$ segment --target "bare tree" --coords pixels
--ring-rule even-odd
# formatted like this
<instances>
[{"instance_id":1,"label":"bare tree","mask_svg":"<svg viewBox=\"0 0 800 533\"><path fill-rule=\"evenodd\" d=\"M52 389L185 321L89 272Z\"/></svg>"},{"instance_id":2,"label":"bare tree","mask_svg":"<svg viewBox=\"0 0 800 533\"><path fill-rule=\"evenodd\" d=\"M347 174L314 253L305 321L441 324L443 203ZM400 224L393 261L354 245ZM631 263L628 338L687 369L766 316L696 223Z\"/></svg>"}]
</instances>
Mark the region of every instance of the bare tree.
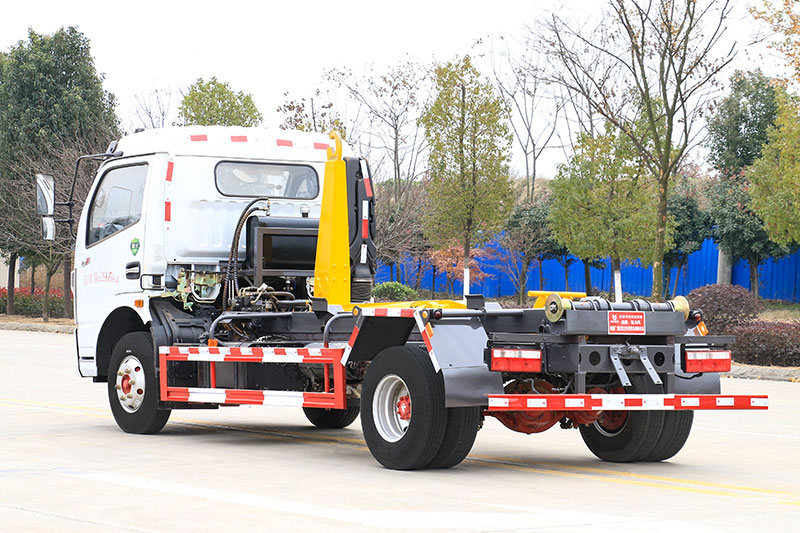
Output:
<instances>
[{"instance_id":1,"label":"bare tree","mask_svg":"<svg viewBox=\"0 0 800 533\"><path fill-rule=\"evenodd\" d=\"M548 83L538 59L539 55L530 40L536 38L530 35L522 47L523 53L519 57L513 56L508 47L498 55L503 59L500 65L492 61L494 83L502 96L512 110L511 124L515 139L523 153L525 162L525 201L530 202L534 196L538 160L556 133L560 114L565 104L565 100L547 90ZM492 53L493 60L498 54Z\"/></svg>"},{"instance_id":2,"label":"bare tree","mask_svg":"<svg viewBox=\"0 0 800 533\"><path fill-rule=\"evenodd\" d=\"M670 184L682 159L699 141L701 119L711 104L718 87L716 76L734 57L733 47L717 58L713 54L725 30L725 23L731 10L729 0L660 0L647 2L636 0L609 0L610 8L597 26L588 31L554 15L545 23L541 32L546 49L555 67L551 69L552 79L572 92L581 95L595 111L629 137L658 187L657 225L653 257L653 294L661 294L667 222L667 198Z\"/></svg>"},{"instance_id":3,"label":"bare tree","mask_svg":"<svg viewBox=\"0 0 800 533\"><path fill-rule=\"evenodd\" d=\"M400 196L402 184L409 184L421 176L425 169L425 138L417 123L421 109L419 95L424 93L427 68L411 61L407 61L389 68L386 72L375 73L373 69L364 77L356 77L348 70L331 70L326 75L327 79L345 89L352 100L366 111L369 127L365 128L362 143L366 142L380 160L386 159L391 168L390 174L394 184L394 196ZM379 166L374 164L374 170Z\"/></svg>"},{"instance_id":4,"label":"bare tree","mask_svg":"<svg viewBox=\"0 0 800 533\"><path fill-rule=\"evenodd\" d=\"M154 89L147 93L140 93L135 96L136 103L135 114L138 123L135 124L135 129L139 128L150 129L162 128L173 123L172 117L177 115L174 105L172 90L168 88L163 89Z\"/></svg>"}]
</instances>

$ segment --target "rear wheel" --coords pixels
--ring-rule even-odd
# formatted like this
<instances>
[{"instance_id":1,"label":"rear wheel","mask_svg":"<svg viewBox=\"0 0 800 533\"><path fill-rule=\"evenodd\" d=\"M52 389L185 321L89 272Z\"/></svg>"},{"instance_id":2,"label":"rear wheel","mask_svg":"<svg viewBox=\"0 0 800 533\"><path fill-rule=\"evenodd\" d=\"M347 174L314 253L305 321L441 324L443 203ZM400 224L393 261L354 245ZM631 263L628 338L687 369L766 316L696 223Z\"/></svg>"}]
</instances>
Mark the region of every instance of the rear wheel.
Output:
<instances>
[{"instance_id":1,"label":"rear wheel","mask_svg":"<svg viewBox=\"0 0 800 533\"><path fill-rule=\"evenodd\" d=\"M447 420L444 437L439 450L427 467L440 469L449 468L458 464L467 456L473 445L480 426L481 414L481 407L458 407L447 409Z\"/></svg>"},{"instance_id":2,"label":"rear wheel","mask_svg":"<svg viewBox=\"0 0 800 533\"><path fill-rule=\"evenodd\" d=\"M387 468L402 470L418 469L429 465L439 451L444 437L448 411L444 408L444 387L442 379L435 371L427 353L417 348L402 346L388 348L376 356L369 366L362 386L361 413L362 427L366 443L375 459Z\"/></svg>"},{"instance_id":3,"label":"rear wheel","mask_svg":"<svg viewBox=\"0 0 800 533\"><path fill-rule=\"evenodd\" d=\"M670 458L677 454L682 448L688 439L691 429L693 421L693 411L673 411L664 413L665 417L664 425L660 437L653 450L641 459L644 461L662 461Z\"/></svg>"},{"instance_id":4,"label":"rear wheel","mask_svg":"<svg viewBox=\"0 0 800 533\"><path fill-rule=\"evenodd\" d=\"M108 376L108 393L111 410L118 425L122 430L129 433L144 434L156 433L164 427L170 415L170 410L158 410L159 394L158 381L156 377L152 338L149 332L132 332L123 336L114 347L110 361Z\"/></svg>"},{"instance_id":5,"label":"rear wheel","mask_svg":"<svg viewBox=\"0 0 800 533\"><path fill-rule=\"evenodd\" d=\"M612 462L628 462L640 460L652 452L659 440L664 424L664 411L604 411L594 423L580 426L581 436L592 453L602 460ZM661 387L653 384L648 375L634 375L630 377L632 385L627 392L638 394L653 394L661 392Z\"/></svg>"},{"instance_id":6,"label":"rear wheel","mask_svg":"<svg viewBox=\"0 0 800 533\"><path fill-rule=\"evenodd\" d=\"M319 428L331 428L335 429L347 427L359 416L359 406L353 406L345 409L303 408L304 413L308 420L315 426Z\"/></svg>"}]
</instances>

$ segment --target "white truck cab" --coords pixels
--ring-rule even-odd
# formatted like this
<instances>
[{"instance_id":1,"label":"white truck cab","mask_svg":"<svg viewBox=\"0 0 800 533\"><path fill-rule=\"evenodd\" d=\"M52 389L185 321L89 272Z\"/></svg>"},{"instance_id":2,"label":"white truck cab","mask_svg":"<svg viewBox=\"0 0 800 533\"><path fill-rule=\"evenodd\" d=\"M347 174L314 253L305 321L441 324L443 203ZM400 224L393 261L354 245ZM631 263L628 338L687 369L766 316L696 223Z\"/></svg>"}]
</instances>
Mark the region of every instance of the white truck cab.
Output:
<instances>
[{"instance_id":1,"label":"white truck cab","mask_svg":"<svg viewBox=\"0 0 800 533\"><path fill-rule=\"evenodd\" d=\"M255 198L269 198L268 209L272 217L319 219L324 168L331 140L323 134L241 127L200 127L194 126L143 131L121 138L114 151L123 155L106 159L100 166L90 190L77 228L73 282L79 373L104 382L111 351L122 334L145 329L152 320L150 298L175 297L176 291L193 291L197 300L217 298L219 286L191 284L193 275L218 273L231 251L231 238L242 210ZM245 236L243 232L239 241L239 254L245 256Z\"/></svg>"}]
</instances>

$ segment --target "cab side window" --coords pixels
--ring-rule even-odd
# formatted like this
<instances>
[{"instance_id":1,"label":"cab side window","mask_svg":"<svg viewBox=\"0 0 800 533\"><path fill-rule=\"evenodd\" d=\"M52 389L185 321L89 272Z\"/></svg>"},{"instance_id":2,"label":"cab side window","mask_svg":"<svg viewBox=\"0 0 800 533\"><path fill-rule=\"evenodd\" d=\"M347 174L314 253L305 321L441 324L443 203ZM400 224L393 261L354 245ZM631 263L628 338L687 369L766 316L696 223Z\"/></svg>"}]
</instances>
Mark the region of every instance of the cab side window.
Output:
<instances>
[{"instance_id":1,"label":"cab side window","mask_svg":"<svg viewBox=\"0 0 800 533\"><path fill-rule=\"evenodd\" d=\"M141 164L112 169L105 173L95 193L89 212L86 245L91 245L108 237L140 221L144 194L145 181L147 173L148 164Z\"/></svg>"}]
</instances>

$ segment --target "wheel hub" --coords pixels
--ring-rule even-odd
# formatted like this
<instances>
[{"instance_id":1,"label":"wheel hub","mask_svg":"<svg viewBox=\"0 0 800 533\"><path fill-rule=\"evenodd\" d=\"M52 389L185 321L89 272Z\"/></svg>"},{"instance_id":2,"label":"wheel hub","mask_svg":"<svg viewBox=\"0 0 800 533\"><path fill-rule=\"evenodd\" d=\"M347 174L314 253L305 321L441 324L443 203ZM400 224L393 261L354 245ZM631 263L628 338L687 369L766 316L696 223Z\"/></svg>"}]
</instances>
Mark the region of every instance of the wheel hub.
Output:
<instances>
[{"instance_id":1,"label":"wheel hub","mask_svg":"<svg viewBox=\"0 0 800 533\"><path fill-rule=\"evenodd\" d=\"M372 412L375 428L381 437L388 442L396 442L403 438L409 428L412 410L412 400L406 384L403 379L393 373L383 377L376 387L372 403Z\"/></svg>"},{"instance_id":2,"label":"wheel hub","mask_svg":"<svg viewBox=\"0 0 800 533\"><path fill-rule=\"evenodd\" d=\"M139 359L132 355L128 355L122 361L117 372L115 389L117 391L120 404L126 412L132 413L137 411L141 406L143 402L145 393L145 376L143 366Z\"/></svg>"},{"instance_id":3,"label":"wheel hub","mask_svg":"<svg viewBox=\"0 0 800 533\"><path fill-rule=\"evenodd\" d=\"M410 420L411 416L411 408L410 397L407 395L400 397L397 403L397 413L401 420Z\"/></svg>"}]
</instances>

